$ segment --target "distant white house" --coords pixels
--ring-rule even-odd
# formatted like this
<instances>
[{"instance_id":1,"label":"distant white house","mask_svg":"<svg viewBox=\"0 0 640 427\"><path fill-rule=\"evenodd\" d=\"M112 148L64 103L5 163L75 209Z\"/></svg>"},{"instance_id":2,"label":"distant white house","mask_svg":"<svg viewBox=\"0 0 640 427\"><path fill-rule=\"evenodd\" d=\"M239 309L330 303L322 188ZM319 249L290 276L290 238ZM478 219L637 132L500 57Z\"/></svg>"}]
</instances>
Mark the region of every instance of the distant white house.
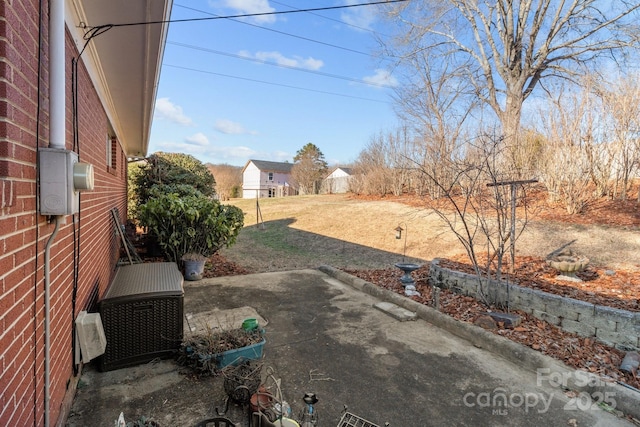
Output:
<instances>
[{"instance_id":1,"label":"distant white house","mask_svg":"<svg viewBox=\"0 0 640 427\"><path fill-rule=\"evenodd\" d=\"M335 167L331 172L325 179L323 183L323 192L331 194L338 193L345 193L350 191L350 181L352 177L352 169L347 167Z\"/></svg>"},{"instance_id":2,"label":"distant white house","mask_svg":"<svg viewBox=\"0 0 640 427\"><path fill-rule=\"evenodd\" d=\"M291 175L292 163L257 160L249 160L242 170L243 182L243 198L248 199L254 198L281 197L293 195L298 193L291 183Z\"/></svg>"}]
</instances>

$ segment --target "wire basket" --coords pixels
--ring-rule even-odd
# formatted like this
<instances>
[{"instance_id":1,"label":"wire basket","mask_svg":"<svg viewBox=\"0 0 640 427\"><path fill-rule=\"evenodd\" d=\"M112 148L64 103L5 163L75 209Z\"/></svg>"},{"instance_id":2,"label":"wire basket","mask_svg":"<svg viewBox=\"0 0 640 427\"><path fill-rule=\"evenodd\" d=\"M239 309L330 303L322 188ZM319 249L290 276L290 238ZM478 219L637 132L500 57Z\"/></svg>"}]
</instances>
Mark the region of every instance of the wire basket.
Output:
<instances>
[{"instance_id":1,"label":"wire basket","mask_svg":"<svg viewBox=\"0 0 640 427\"><path fill-rule=\"evenodd\" d=\"M378 425L364 419L349 412L345 412L342 416L337 426L338 427L379 427Z\"/></svg>"},{"instance_id":2,"label":"wire basket","mask_svg":"<svg viewBox=\"0 0 640 427\"><path fill-rule=\"evenodd\" d=\"M258 389L261 382L261 377L262 363L258 363L250 361L246 361L237 366L233 366L223 369L224 383L224 390L230 398L236 402L245 404L250 402L251 397Z\"/></svg>"}]
</instances>

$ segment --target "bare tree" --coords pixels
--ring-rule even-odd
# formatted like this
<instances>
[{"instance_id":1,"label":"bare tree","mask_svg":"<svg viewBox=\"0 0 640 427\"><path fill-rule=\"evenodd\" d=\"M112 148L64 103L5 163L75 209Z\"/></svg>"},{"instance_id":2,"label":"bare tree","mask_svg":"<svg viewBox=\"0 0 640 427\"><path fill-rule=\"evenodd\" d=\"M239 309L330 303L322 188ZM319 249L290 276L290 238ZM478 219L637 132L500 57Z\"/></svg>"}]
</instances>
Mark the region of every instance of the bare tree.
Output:
<instances>
[{"instance_id":1,"label":"bare tree","mask_svg":"<svg viewBox=\"0 0 640 427\"><path fill-rule=\"evenodd\" d=\"M410 157L413 144L411 135L406 127L399 127L394 133L388 132L386 139L386 152L387 164L389 168L391 180L390 181L392 194L396 196L401 195L411 187L410 178L413 167L413 162Z\"/></svg>"},{"instance_id":2,"label":"bare tree","mask_svg":"<svg viewBox=\"0 0 640 427\"><path fill-rule=\"evenodd\" d=\"M509 246L515 248L515 243L528 223L526 199L523 186L516 183L512 185L500 185L518 175L504 162L504 145L500 138L484 135L476 144L458 147L454 156L445 160L443 165L451 179L445 182L433 175L431 169L422 169L423 177L440 187L443 198L448 203L435 205L432 210L446 223L465 249L478 277L478 294L485 298L481 280L483 276L500 280L502 276L503 260ZM518 204L524 208L525 216L516 220L513 205ZM482 248L486 248L484 262L480 255Z\"/></svg>"},{"instance_id":3,"label":"bare tree","mask_svg":"<svg viewBox=\"0 0 640 427\"><path fill-rule=\"evenodd\" d=\"M208 170L215 176L217 192L221 200L227 200L233 197L238 197L240 191L242 187L242 169L241 167L224 164L212 165L214 164L207 164Z\"/></svg>"},{"instance_id":4,"label":"bare tree","mask_svg":"<svg viewBox=\"0 0 640 427\"><path fill-rule=\"evenodd\" d=\"M589 187L593 158L586 153L590 152L585 147L590 144L595 133L594 111L591 97L587 96L589 90L584 90L579 93L565 93L559 87L547 110L541 111L541 120L547 133L547 141L541 163L541 174L551 201L563 203L568 213L572 214L582 212L589 202L593 200L595 194Z\"/></svg>"},{"instance_id":5,"label":"bare tree","mask_svg":"<svg viewBox=\"0 0 640 427\"><path fill-rule=\"evenodd\" d=\"M611 139L608 143L615 157L612 162L612 174L615 178L612 196L627 201L632 179L640 167L640 102L640 84L638 84L636 76L628 76L620 79L608 87L603 87L600 91L604 110L603 115L608 118L607 133Z\"/></svg>"},{"instance_id":6,"label":"bare tree","mask_svg":"<svg viewBox=\"0 0 640 427\"><path fill-rule=\"evenodd\" d=\"M566 112L568 108L568 117L562 120L573 121L581 127L579 131L580 135L578 144L573 131L562 136L576 146L569 151L582 150L586 156L586 162L584 166L588 171L589 177L595 188L593 196L598 197L611 195L611 183L614 164L616 155L614 146L609 139L611 131L606 130L611 127L611 120L606 111L604 91L604 85L596 75L589 75L584 78L580 87L580 91L574 95L569 95L570 103L564 102L559 98L552 100L552 108L561 108L560 116L567 116ZM561 88L556 91L561 94L566 93L565 89ZM573 171L573 175L580 175L579 171ZM579 206L567 209L572 211ZM552 120L552 126L557 127ZM564 146L565 153L568 147Z\"/></svg>"},{"instance_id":7,"label":"bare tree","mask_svg":"<svg viewBox=\"0 0 640 427\"><path fill-rule=\"evenodd\" d=\"M400 127L394 131L385 133L381 132L373 137L367 145L360 153L354 165L355 178L351 190L357 193L383 196L387 194L400 195L410 188L412 172L416 167L412 157L414 144L413 137L406 127Z\"/></svg>"},{"instance_id":8,"label":"bare tree","mask_svg":"<svg viewBox=\"0 0 640 427\"><path fill-rule=\"evenodd\" d=\"M385 154L384 139L377 137L373 137L367 145L359 154L354 164L354 178L352 182L352 190L357 194L378 195L383 196L387 194L390 190L389 168L386 159Z\"/></svg>"},{"instance_id":9,"label":"bare tree","mask_svg":"<svg viewBox=\"0 0 640 427\"><path fill-rule=\"evenodd\" d=\"M461 142L467 139L468 128L465 124L476 106L477 100L469 83L461 82L455 78L460 75L461 71L450 70L443 74L437 74L434 70L434 66L425 55L418 53L406 59L412 63L411 69L420 71L415 79L406 78L406 84L398 87L395 93L398 115L406 123L411 125L417 135L414 139L413 151L410 155L412 161L422 169L429 169L431 176L436 177L445 187L452 177L448 175L449 170L443 166L446 161L452 160L451 157ZM417 180L416 191L420 194L426 193L433 199L441 196L440 188L430 180Z\"/></svg>"},{"instance_id":10,"label":"bare tree","mask_svg":"<svg viewBox=\"0 0 640 427\"><path fill-rule=\"evenodd\" d=\"M546 135L546 140L540 163L540 169L551 200L563 203L569 213L581 213L594 198L605 196L616 197L626 200L633 176L638 169L640 117L640 107L637 100L640 95L640 86L631 79L622 78L611 84L593 76L584 79L577 92L560 85L556 86L553 97L549 96L549 103L540 113L540 122Z\"/></svg>"},{"instance_id":11,"label":"bare tree","mask_svg":"<svg viewBox=\"0 0 640 427\"><path fill-rule=\"evenodd\" d=\"M436 68L431 70L441 76L452 72L460 82L471 82L479 99L495 113L502 126L502 134L507 140L518 135L524 102L538 85L550 77L559 77L572 80L602 59L609 60L609 65L618 64L625 60L625 54L639 48L637 21L640 4L636 1L619 0L615 1L583 0L558 1L548 0L484 0L427 0L407 2L393 8L389 15L398 30L397 36L390 42L381 39L386 54L398 60L396 65L413 67L416 62L407 60L421 54ZM421 68L415 68L414 78L420 79Z\"/></svg>"}]
</instances>

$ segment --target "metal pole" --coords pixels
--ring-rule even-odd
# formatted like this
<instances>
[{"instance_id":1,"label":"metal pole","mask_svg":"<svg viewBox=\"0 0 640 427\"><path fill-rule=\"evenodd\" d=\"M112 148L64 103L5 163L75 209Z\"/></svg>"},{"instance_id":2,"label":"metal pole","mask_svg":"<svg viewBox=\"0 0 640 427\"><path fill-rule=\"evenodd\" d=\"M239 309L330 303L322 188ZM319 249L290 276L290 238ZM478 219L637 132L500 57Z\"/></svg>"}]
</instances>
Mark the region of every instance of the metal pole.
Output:
<instances>
[{"instance_id":1,"label":"metal pole","mask_svg":"<svg viewBox=\"0 0 640 427\"><path fill-rule=\"evenodd\" d=\"M511 183L511 219L510 242L511 261L510 268L510 273L514 275L515 267L515 237L516 215L516 183Z\"/></svg>"},{"instance_id":2,"label":"metal pole","mask_svg":"<svg viewBox=\"0 0 640 427\"><path fill-rule=\"evenodd\" d=\"M406 223L405 224L405 237L404 242L403 259L403 264L405 261L406 251L407 241L408 231L408 227Z\"/></svg>"}]
</instances>

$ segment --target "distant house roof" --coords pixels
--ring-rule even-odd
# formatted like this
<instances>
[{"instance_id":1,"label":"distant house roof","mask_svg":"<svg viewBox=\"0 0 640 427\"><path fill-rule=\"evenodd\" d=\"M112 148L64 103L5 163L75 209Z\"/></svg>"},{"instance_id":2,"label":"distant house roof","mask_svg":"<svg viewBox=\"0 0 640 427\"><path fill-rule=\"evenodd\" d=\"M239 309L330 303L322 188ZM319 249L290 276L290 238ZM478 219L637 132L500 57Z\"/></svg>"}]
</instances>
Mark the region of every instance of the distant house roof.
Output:
<instances>
[{"instance_id":1,"label":"distant house roof","mask_svg":"<svg viewBox=\"0 0 640 427\"><path fill-rule=\"evenodd\" d=\"M294 163L282 162L277 162L258 160L249 160L243 169L243 172L250 163L252 163L259 169L263 171L272 171L277 172L290 173Z\"/></svg>"},{"instance_id":2,"label":"distant house roof","mask_svg":"<svg viewBox=\"0 0 640 427\"><path fill-rule=\"evenodd\" d=\"M333 171L337 170L339 169L343 171L347 174L349 175L353 175L353 171L352 168L348 167L336 167Z\"/></svg>"}]
</instances>

